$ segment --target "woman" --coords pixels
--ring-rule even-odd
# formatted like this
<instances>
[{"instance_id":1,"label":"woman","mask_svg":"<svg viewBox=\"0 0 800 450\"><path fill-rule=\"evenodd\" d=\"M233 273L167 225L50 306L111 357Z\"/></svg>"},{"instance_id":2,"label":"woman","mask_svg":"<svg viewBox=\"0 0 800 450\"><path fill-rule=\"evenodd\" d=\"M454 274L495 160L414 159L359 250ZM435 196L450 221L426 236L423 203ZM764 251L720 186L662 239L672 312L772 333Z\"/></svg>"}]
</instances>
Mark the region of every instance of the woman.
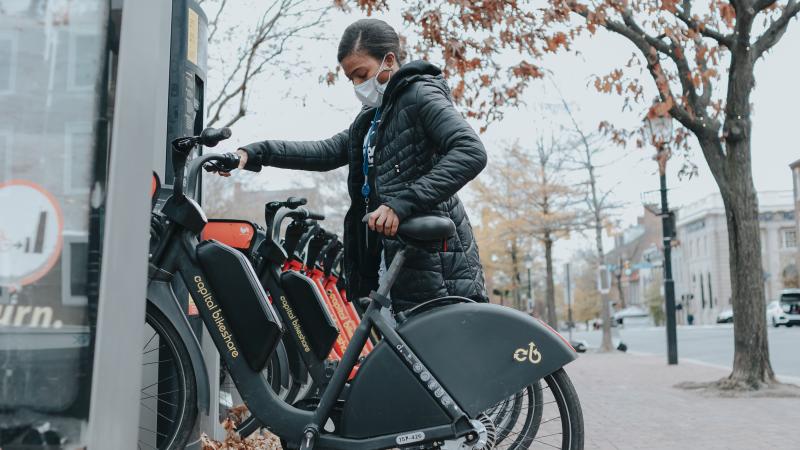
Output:
<instances>
[{"instance_id":1,"label":"woman","mask_svg":"<svg viewBox=\"0 0 800 450\"><path fill-rule=\"evenodd\" d=\"M344 266L350 299L364 296L377 287L380 268L387 268L399 247L398 241L384 238L395 235L401 220L415 214L431 213L449 216L457 225L457 234L445 244L440 252L408 251L405 265L391 293L395 310L399 311L426 300L448 295L464 296L480 301L487 301L478 250L466 212L456 193L486 166L486 152L478 136L452 105L448 87L439 69L424 61L416 61L400 66L400 45L397 33L384 21L363 18L345 29L338 48L338 60L346 76L354 83L355 95L365 105L349 128L326 140L307 142L295 142L268 140L247 145L237 151L241 157L240 168L257 171L266 166L303 170L326 171L349 165L348 188L351 204L345 218L344 231L345 253ZM368 224L360 222L366 213L370 213Z\"/></svg>"}]
</instances>

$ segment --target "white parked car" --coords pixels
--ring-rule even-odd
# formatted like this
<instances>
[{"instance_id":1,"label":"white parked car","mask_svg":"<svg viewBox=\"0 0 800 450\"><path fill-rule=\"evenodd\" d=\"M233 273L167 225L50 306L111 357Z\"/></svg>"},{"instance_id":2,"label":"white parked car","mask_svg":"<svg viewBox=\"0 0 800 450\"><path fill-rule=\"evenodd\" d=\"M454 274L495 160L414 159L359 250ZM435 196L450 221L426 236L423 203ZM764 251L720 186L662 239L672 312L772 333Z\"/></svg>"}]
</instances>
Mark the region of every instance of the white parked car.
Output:
<instances>
[{"instance_id":1,"label":"white parked car","mask_svg":"<svg viewBox=\"0 0 800 450\"><path fill-rule=\"evenodd\" d=\"M787 289L782 292L780 299L772 302L767 307L767 321L775 327L782 325L789 327L793 325L800 325L800 290L796 289Z\"/></svg>"},{"instance_id":2,"label":"white parked car","mask_svg":"<svg viewBox=\"0 0 800 450\"><path fill-rule=\"evenodd\" d=\"M733 321L733 312L732 308L728 307L720 312L717 316L716 321L718 323L732 323Z\"/></svg>"}]
</instances>

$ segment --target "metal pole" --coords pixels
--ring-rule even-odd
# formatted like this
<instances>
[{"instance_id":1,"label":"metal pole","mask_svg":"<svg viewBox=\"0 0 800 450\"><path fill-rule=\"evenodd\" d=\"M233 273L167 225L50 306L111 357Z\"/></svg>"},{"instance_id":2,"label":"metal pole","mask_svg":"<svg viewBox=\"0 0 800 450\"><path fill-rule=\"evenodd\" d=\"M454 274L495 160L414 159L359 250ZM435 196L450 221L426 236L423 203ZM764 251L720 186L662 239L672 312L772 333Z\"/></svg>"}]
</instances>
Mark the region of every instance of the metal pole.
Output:
<instances>
[{"instance_id":1,"label":"metal pole","mask_svg":"<svg viewBox=\"0 0 800 450\"><path fill-rule=\"evenodd\" d=\"M664 285L666 305L666 321L668 364L673 365L678 363L677 341L676 334L676 309L674 287L674 282L672 278L671 256L672 224L671 215L668 208L667 198L666 175L666 160L660 166L660 181L661 207L663 238L664 254Z\"/></svg>"},{"instance_id":2,"label":"metal pole","mask_svg":"<svg viewBox=\"0 0 800 450\"><path fill-rule=\"evenodd\" d=\"M132 450L137 446L142 374L142 347L147 279L148 228L150 217L150 201L147 189L153 160L142 156L142 148L163 147L166 133L166 94L168 89L169 47L162 44L170 39L171 2L156 0L126 0L123 5L119 57L110 159L108 188L105 194L106 212L92 384L86 448Z\"/></svg>"},{"instance_id":3,"label":"metal pole","mask_svg":"<svg viewBox=\"0 0 800 450\"><path fill-rule=\"evenodd\" d=\"M532 301L533 297L532 297L531 274L531 268L527 266L527 290L528 304L526 304L526 312L531 312L530 309L532 309Z\"/></svg>"}]
</instances>

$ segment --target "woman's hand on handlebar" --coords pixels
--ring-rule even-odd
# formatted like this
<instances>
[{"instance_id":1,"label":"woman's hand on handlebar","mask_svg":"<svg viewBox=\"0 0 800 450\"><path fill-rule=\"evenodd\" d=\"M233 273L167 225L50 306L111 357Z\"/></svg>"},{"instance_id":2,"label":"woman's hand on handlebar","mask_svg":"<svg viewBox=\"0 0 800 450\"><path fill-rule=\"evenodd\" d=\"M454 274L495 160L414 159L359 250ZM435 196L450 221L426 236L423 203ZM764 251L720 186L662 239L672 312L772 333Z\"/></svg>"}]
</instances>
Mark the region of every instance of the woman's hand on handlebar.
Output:
<instances>
[{"instance_id":1,"label":"woman's hand on handlebar","mask_svg":"<svg viewBox=\"0 0 800 450\"><path fill-rule=\"evenodd\" d=\"M239 161L237 169L244 169L248 159L248 155L247 152L241 149L237 149L239 150L232 154L237 156ZM231 171L215 171L218 175L223 177L227 177L231 176Z\"/></svg>"},{"instance_id":2,"label":"woman's hand on handlebar","mask_svg":"<svg viewBox=\"0 0 800 450\"><path fill-rule=\"evenodd\" d=\"M248 159L248 155L246 151L242 149L237 149L236 153L239 157L239 164L238 169L244 169L244 168L247 163Z\"/></svg>"},{"instance_id":3,"label":"woman's hand on handlebar","mask_svg":"<svg viewBox=\"0 0 800 450\"><path fill-rule=\"evenodd\" d=\"M395 236L400 223L400 220L396 213L389 207L385 205L381 205L374 211L370 215L368 222L369 228L379 233L389 236Z\"/></svg>"},{"instance_id":4,"label":"woman's hand on handlebar","mask_svg":"<svg viewBox=\"0 0 800 450\"><path fill-rule=\"evenodd\" d=\"M204 169L209 172L213 172L224 177L228 177L232 174L230 172L235 169L241 169L244 165L241 154L238 150L236 153L226 153L220 154L204 164ZM246 159L246 153L245 155L245 161Z\"/></svg>"}]
</instances>

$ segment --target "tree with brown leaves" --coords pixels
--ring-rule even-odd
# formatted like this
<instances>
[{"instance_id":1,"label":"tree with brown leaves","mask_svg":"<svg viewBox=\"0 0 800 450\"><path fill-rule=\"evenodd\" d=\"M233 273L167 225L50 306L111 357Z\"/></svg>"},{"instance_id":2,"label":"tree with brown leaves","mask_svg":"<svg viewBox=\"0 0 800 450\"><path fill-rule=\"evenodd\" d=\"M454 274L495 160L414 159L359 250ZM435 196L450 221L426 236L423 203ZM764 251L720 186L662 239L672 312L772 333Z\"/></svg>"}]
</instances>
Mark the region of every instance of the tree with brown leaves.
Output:
<instances>
[{"instance_id":1,"label":"tree with brown leaves","mask_svg":"<svg viewBox=\"0 0 800 450\"><path fill-rule=\"evenodd\" d=\"M564 164L566 151L564 144L554 139L538 139L533 150L526 149L517 144L510 146L501 157L493 159L484 176L476 182L479 203L496 218L502 219L502 224L496 228L499 238L507 240L512 262L512 282L518 301L521 282L520 270L523 261L524 237L540 242L544 248L546 285L544 317L551 326L557 326L553 257L553 250L556 240L567 236L579 225L580 217L576 207L580 200L580 194L566 178L567 172Z\"/></svg>"},{"instance_id":2,"label":"tree with brown leaves","mask_svg":"<svg viewBox=\"0 0 800 450\"><path fill-rule=\"evenodd\" d=\"M761 269L753 269L751 262L759 260L761 248L756 193L752 177L752 122L750 97L755 85L754 66L778 43L800 10L799 0L712 0L705 2L690 0L549 0L537 3L510 1L473 2L456 0L415 0L403 5L403 17L415 27L421 39L417 49L423 54L438 56L444 64L444 73L452 79L454 99L464 105L467 115L490 122L501 117L501 108L519 103L520 94L530 81L544 74L534 62L544 54L573 50L577 37L608 31L632 43L638 51L609 75L597 77L595 85L599 91L625 96L630 105L639 105L642 112L654 115L669 114L681 125L673 137L672 150L688 150L691 138L698 143L719 188L725 206L728 229L734 316L735 349L732 374L718 384L723 388L756 389L775 382L768 350ZM639 130L620 130L607 123L604 127L619 143L626 143ZM645 84L656 87L658 102L653 107L645 94ZM358 4L381 8L386 2L358 0ZM639 147L646 145L641 139L634 139Z\"/></svg>"}]
</instances>

